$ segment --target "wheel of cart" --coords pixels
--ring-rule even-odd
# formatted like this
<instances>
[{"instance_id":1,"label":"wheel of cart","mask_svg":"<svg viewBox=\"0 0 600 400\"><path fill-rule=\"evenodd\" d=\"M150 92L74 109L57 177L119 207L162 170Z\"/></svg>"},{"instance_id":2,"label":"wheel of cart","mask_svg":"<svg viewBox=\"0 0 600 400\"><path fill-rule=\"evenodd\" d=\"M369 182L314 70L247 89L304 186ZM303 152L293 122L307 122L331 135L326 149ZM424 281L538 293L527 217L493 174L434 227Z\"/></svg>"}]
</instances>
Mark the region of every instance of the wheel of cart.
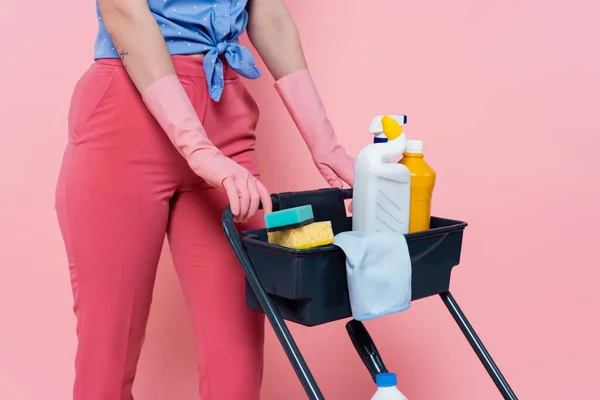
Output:
<instances>
[{"instance_id":1,"label":"wheel of cart","mask_svg":"<svg viewBox=\"0 0 600 400\"><path fill-rule=\"evenodd\" d=\"M345 256L341 249L333 245L305 250L295 250L268 244L266 229L238 233L229 206L223 213L222 222L225 233L246 275L246 301L249 308L265 313L298 377L309 399L320 400L324 397L314 379L285 322L287 320L309 327L351 317L351 311L346 278ZM460 263L463 232L467 223L454 220L432 217L430 230L406 235L412 264L412 300L439 295L504 398L513 400L517 398L449 290L452 268ZM272 195L274 211L310 204L313 208L315 221L331 221L334 234L352 229L352 220L347 215L344 200L352 198L352 190L321 189L312 191L285 193ZM347 333L374 380L376 374L387 370L368 332L361 322L351 319L346 325Z\"/></svg>"}]
</instances>

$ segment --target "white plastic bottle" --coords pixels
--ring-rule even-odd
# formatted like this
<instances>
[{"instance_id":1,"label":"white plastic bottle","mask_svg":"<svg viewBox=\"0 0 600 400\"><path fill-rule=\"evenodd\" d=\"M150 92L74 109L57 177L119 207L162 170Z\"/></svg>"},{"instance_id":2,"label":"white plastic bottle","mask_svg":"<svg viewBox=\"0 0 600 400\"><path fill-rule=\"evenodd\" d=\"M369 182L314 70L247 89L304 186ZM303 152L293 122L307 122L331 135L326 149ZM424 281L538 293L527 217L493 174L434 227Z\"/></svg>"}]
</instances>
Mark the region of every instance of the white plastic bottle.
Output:
<instances>
[{"instance_id":1,"label":"white plastic bottle","mask_svg":"<svg viewBox=\"0 0 600 400\"><path fill-rule=\"evenodd\" d=\"M410 200L410 182L411 174L407 167L397 162L397 158L401 157L406 147L406 137L401 128L405 119L404 115L377 116L372 122L369 130L371 134L380 135L384 132L388 137L388 143L372 143L363 148L359 153L356 160L353 193L353 231L382 232L387 232L391 231L406 234L409 230ZM390 120L393 124L392 135L384 130L384 125L390 126Z\"/></svg>"},{"instance_id":2,"label":"white plastic bottle","mask_svg":"<svg viewBox=\"0 0 600 400\"><path fill-rule=\"evenodd\" d=\"M376 383L378 388L371 400L407 400L407 398L401 393L397 387L397 381L395 373L381 373L376 375Z\"/></svg>"}]
</instances>

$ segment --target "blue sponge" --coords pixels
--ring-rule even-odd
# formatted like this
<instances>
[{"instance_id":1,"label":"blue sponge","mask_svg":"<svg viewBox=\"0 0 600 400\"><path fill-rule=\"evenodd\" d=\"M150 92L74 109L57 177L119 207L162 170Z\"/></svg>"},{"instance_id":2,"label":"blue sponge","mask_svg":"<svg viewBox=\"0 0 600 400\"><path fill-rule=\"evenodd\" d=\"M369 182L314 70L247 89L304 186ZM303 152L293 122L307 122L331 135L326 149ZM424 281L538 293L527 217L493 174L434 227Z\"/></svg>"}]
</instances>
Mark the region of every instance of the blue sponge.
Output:
<instances>
[{"instance_id":1,"label":"blue sponge","mask_svg":"<svg viewBox=\"0 0 600 400\"><path fill-rule=\"evenodd\" d=\"M304 206L296 207L265 214L264 217L267 231L271 232L301 227L314 222L314 217L312 207L311 205L306 205Z\"/></svg>"}]
</instances>

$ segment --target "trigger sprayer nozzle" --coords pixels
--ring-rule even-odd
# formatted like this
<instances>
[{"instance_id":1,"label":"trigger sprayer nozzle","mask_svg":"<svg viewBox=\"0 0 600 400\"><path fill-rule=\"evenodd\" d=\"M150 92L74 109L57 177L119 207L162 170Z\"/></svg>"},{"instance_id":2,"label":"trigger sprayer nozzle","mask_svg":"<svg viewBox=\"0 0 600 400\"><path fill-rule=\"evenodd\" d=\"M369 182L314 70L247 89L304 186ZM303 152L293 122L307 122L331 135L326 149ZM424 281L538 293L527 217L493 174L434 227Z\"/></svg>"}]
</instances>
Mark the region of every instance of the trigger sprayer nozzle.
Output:
<instances>
[{"instance_id":1,"label":"trigger sprayer nozzle","mask_svg":"<svg viewBox=\"0 0 600 400\"><path fill-rule=\"evenodd\" d=\"M389 140L395 140L403 134L403 130L401 125L394 119L386 115L382 117L381 122L383 132Z\"/></svg>"}]
</instances>

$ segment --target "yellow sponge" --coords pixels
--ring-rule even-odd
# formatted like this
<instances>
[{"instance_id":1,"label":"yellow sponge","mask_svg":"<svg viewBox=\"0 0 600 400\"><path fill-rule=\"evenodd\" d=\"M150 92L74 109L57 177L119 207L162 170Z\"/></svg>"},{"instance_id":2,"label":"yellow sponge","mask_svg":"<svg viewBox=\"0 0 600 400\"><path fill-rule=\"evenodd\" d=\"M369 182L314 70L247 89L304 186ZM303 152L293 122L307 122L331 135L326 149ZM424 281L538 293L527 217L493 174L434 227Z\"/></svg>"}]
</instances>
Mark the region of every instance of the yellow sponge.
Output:
<instances>
[{"instance_id":1,"label":"yellow sponge","mask_svg":"<svg viewBox=\"0 0 600 400\"><path fill-rule=\"evenodd\" d=\"M294 249L307 249L332 244L334 241L334 237L331 222L329 221L325 221L321 222L316 222L300 227L280 231L268 232L268 242L274 244Z\"/></svg>"}]
</instances>

